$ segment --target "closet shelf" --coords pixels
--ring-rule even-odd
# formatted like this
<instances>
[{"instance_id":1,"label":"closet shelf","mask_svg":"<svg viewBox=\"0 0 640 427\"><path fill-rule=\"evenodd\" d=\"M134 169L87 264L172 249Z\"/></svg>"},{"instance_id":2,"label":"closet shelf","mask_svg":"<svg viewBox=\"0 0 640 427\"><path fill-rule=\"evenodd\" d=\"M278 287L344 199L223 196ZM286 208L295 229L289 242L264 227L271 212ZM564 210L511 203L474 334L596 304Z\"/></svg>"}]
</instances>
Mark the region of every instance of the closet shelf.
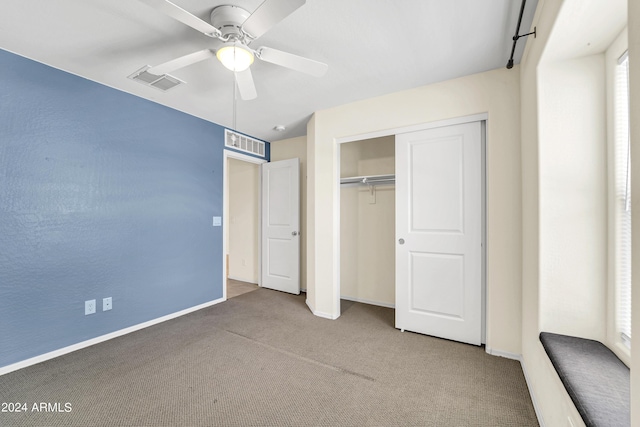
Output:
<instances>
[{"instance_id":1,"label":"closet shelf","mask_svg":"<svg viewBox=\"0 0 640 427\"><path fill-rule=\"evenodd\" d=\"M361 184L368 185L387 184L391 184L395 183L395 177L394 173L389 175L371 175L365 176L349 177L341 178L340 183L343 184Z\"/></svg>"}]
</instances>

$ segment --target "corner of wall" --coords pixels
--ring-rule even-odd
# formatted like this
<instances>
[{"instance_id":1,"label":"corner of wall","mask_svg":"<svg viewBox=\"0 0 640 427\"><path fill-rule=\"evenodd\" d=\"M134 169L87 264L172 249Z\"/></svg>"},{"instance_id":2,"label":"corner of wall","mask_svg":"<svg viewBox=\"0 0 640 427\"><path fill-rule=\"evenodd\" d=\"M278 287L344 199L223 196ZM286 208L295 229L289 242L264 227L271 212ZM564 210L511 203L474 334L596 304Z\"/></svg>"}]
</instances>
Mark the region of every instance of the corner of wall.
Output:
<instances>
[{"instance_id":1,"label":"corner of wall","mask_svg":"<svg viewBox=\"0 0 640 427\"><path fill-rule=\"evenodd\" d=\"M522 238L522 362L532 400L536 406L536 411L541 426L547 421L545 402L539 400L546 395L546 387L542 362L544 355L538 340L539 328L539 206L538 118L538 66L562 3L558 2L548 3L542 0L538 4L532 25L537 27L537 37L528 40L520 67L521 134Z\"/></svg>"},{"instance_id":2,"label":"corner of wall","mask_svg":"<svg viewBox=\"0 0 640 427\"><path fill-rule=\"evenodd\" d=\"M307 304L314 313L316 304L316 290L315 271L316 267L315 256L315 237L316 233L315 224L315 191L316 169L315 159L316 131L316 119L317 113L313 113L307 124L307 139L306 143L307 167L307 172L306 193L307 197L306 216L306 274Z\"/></svg>"}]
</instances>

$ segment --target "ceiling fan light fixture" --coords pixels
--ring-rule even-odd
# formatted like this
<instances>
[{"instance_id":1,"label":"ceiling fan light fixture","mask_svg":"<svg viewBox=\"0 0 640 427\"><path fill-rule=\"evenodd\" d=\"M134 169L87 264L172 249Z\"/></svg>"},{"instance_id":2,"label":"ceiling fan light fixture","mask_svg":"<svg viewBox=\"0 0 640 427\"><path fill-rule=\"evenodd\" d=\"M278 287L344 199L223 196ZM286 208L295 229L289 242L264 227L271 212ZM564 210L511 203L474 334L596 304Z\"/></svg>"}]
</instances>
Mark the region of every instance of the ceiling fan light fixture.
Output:
<instances>
[{"instance_id":1,"label":"ceiling fan light fixture","mask_svg":"<svg viewBox=\"0 0 640 427\"><path fill-rule=\"evenodd\" d=\"M254 61L254 54L249 50L241 46L232 44L220 48L216 53L216 56L221 63L228 69L235 72L240 72L246 70Z\"/></svg>"}]
</instances>

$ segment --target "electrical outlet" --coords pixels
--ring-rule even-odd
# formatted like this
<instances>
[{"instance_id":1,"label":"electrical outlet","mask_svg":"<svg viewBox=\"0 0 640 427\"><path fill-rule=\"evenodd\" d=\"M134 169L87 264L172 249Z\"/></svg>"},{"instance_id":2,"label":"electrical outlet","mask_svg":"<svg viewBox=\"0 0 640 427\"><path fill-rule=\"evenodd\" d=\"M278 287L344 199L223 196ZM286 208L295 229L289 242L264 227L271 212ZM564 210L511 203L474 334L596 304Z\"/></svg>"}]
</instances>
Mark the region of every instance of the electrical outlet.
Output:
<instances>
[{"instance_id":1,"label":"electrical outlet","mask_svg":"<svg viewBox=\"0 0 640 427\"><path fill-rule=\"evenodd\" d=\"M93 300L89 300L85 301L85 315L88 315L96 313L96 301L94 298Z\"/></svg>"},{"instance_id":2,"label":"electrical outlet","mask_svg":"<svg viewBox=\"0 0 640 427\"><path fill-rule=\"evenodd\" d=\"M109 298L103 298L103 311L107 311L112 309L112 297L107 297Z\"/></svg>"}]
</instances>

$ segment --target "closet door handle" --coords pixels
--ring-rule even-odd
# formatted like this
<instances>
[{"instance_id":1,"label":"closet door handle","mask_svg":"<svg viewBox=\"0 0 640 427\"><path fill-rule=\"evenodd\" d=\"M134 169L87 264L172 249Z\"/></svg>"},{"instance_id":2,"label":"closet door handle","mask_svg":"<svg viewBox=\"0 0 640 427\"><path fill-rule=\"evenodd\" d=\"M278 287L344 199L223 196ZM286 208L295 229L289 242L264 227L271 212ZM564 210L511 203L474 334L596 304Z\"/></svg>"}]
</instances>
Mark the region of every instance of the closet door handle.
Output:
<instances>
[{"instance_id":1,"label":"closet door handle","mask_svg":"<svg viewBox=\"0 0 640 427\"><path fill-rule=\"evenodd\" d=\"M402 245L406 242L405 241L403 238L400 238L398 241L399 244Z\"/></svg>"},{"instance_id":2,"label":"closet door handle","mask_svg":"<svg viewBox=\"0 0 640 427\"><path fill-rule=\"evenodd\" d=\"M297 236L298 234L298 232L297 231L293 231L291 234L293 235L291 236Z\"/></svg>"}]
</instances>

